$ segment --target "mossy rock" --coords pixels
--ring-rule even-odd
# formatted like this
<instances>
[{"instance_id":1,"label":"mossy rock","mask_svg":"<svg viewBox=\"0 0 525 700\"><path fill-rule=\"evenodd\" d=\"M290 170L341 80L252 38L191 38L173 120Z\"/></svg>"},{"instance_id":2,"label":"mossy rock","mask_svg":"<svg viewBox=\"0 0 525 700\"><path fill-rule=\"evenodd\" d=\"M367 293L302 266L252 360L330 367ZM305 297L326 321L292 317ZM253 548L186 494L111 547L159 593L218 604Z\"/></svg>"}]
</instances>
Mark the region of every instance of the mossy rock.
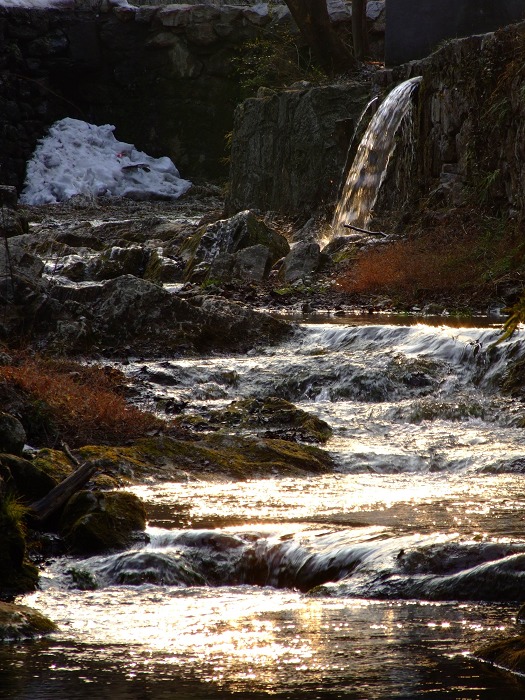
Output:
<instances>
[{"instance_id":1,"label":"mossy rock","mask_svg":"<svg viewBox=\"0 0 525 700\"><path fill-rule=\"evenodd\" d=\"M22 639L38 637L39 636L49 634L57 630L57 626L49 619L37 611L29 607L2 602L0 602L0 641L13 641Z\"/></svg>"},{"instance_id":2,"label":"mossy rock","mask_svg":"<svg viewBox=\"0 0 525 700\"><path fill-rule=\"evenodd\" d=\"M0 473L6 484L7 488L11 488L25 501L29 503L38 500L48 493L58 483L55 479L43 470L35 463L17 456L8 454L0 454Z\"/></svg>"},{"instance_id":3,"label":"mossy rock","mask_svg":"<svg viewBox=\"0 0 525 700\"><path fill-rule=\"evenodd\" d=\"M183 267L181 262L164 256L159 250L153 250L150 255L143 277L147 280L159 283L171 283L180 281L182 279Z\"/></svg>"},{"instance_id":4,"label":"mossy rock","mask_svg":"<svg viewBox=\"0 0 525 700\"><path fill-rule=\"evenodd\" d=\"M141 476L173 477L174 471L184 475L193 473L201 476L243 479L267 476L285 476L321 473L334 469L334 463L329 454L314 446L301 444L279 439L219 434L204 435L197 441L187 441L165 438L159 440L149 439L138 442L136 448L146 461L151 460L156 462L156 468L142 471Z\"/></svg>"},{"instance_id":5,"label":"mossy rock","mask_svg":"<svg viewBox=\"0 0 525 700\"><path fill-rule=\"evenodd\" d=\"M14 595L34 590L38 581L38 569L26 560L26 544L25 531L22 518L24 512L13 499L9 498L0 501L0 592L5 595Z\"/></svg>"},{"instance_id":6,"label":"mossy rock","mask_svg":"<svg viewBox=\"0 0 525 700\"><path fill-rule=\"evenodd\" d=\"M289 253L290 247L286 238L271 229L252 212L248 210L240 212L229 219L220 220L199 228L194 235L187 239L181 247L179 252L186 265L184 272L184 280L190 280L196 267L202 263L211 263L220 256L235 254L238 251L256 246L264 246L269 250L269 266Z\"/></svg>"},{"instance_id":7,"label":"mossy rock","mask_svg":"<svg viewBox=\"0 0 525 700\"><path fill-rule=\"evenodd\" d=\"M61 520L61 530L69 547L75 552L90 554L99 552L119 550L131 546L136 537L136 532L144 530L146 523L145 509L141 500L133 494L122 492L100 492L80 491L68 501Z\"/></svg>"},{"instance_id":8,"label":"mossy rock","mask_svg":"<svg viewBox=\"0 0 525 700\"><path fill-rule=\"evenodd\" d=\"M74 468L70 460L65 453L54 449L45 448L38 451L32 462L35 467L52 478L57 484L69 476L73 472Z\"/></svg>"},{"instance_id":9,"label":"mossy rock","mask_svg":"<svg viewBox=\"0 0 525 700\"><path fill-rule=\"evenodd\" d=\"M514 637L501 639L483 646L475 651L474 655L482 660L516 673L525 674L525 635L520 635Z\"/></svg>"},{"instance_id":10,"label":"mossy rock","mask_svg":"<svg viewBox=\"0 0 525 700\"><path fill-rule=\"evenodd\" d=\"M269 397L265 399L245 399L233 402L226 410L213 414L214 418L223 423L249 430L258 430L263 429L268 432L268 437L281 437L285 439L298 440L308 442L325 442L332 436L332 429L326 422L316 416L296 407L293 403L277 397Z\"/></svg>"},{"instance_id":11,"label":"mossy rock","mask_svg":"<svg viewBox=\"0 0 525 700\"><path fill-rule=\"evenodd\" d=\"M123 475L130 483L151 477L158 479L185 480L192 474L204 478L223 478L246 479L258 476L284 476L327 472L334 469L334 462L328 453L316 446L296 443L292 441L258 436L241 436L225 434L205 434L196 439L184 440L164 435L138 440L134 445L121 447L87 446L79 449L82 460L97 460L104 470Z\"/></svg>"}]
</instances>

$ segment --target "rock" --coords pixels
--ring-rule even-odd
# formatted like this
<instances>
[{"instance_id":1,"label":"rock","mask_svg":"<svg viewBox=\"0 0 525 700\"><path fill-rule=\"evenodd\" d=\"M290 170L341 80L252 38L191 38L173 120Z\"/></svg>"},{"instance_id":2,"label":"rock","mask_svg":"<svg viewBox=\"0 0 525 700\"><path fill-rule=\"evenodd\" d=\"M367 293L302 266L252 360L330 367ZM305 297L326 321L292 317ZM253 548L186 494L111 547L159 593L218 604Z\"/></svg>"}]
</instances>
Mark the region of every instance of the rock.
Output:
<instances>
[{"instance_id":1,"label":"rock","mask_svg":"<svg viewBox=\"0 0 525 700\"><path fill-rule=\"evenodd\" d=\"M5 497L0 496L0 588L0 592L4 595L14 595L34 590L38 580L38 571L35 566L26 560L26 542L23 522L24 510L16 500L9 496Z\"/></svg>"},{"instance_id":2,"label":"rock","mask_svg":"<svg viewBox=\"0 0 525 700\"><path fill-rule=\"evenodd\" d=\"M10 454L0 454L0 474L3 478L6 484L7 488L13 487L16 492L25 502L30 503L41 498L49 492L58 482L32 462L17 456Z\"/></svg>"},{"instance_id":3,"label":"rock","mask_svg":"<svg viewBox=\"0 0 525 700\"><path fill-rule=\"evenodd\" d=\"M270 95L246 100L238 106L235 112L231 152L230 189L226 203L226 212L231 213L246 209L281 212L289 216L295 214L308 215L336 199L349 144L363 109L369 98L368 88L364 85L353 84L290 88Z\"/></svg>"},{"instance_id":4,"label":"rock","mask_svg":"<svg viewBox=\"0 0 525 700\"><path fill-rule=\"evenodd\" d=\"M15 455L21 455L27 439L25 431L21 422L14 416L4 412L0 412L0 452L3 452Z\"/></svg>"},{"instance_id":5,"label":"rock","mask_svg":"<svg viewBox=\"0 0 525 700\"><path fill-rule=\"evenodd\" d=\"M51 633L57 630L57 626L53 622L43 615L30 607L3 602L0 602L0 641L17 641L23 639L32 638Z\"/></svg>"},{"instance_id":6,"label":"rock","mask_svg":"<svg viewBox=\"0 0 525 700\"><path fill-rule=\"evenodd\" d=\"M13 209L5 207L1 207L0 210L0 236L3 238L9 238L21 235L28 232L28 224L27 219Z\"/></svg>"},{"instance_id":7,"label":"rock","mask_svg":"<svg viewBox=\"0 0 525 700\"><path fill-rule=\"evenodd\" d=\"M271 255L268 247L260 244L242 249L235 254L233 261L232 278L244 282L253 282L258 283L267 278L272 265Z\"/></svg>"},{"instance_id":8,"label":"rock","mask_svg":"<svg viewBox=\"0 0 525 700\"><path fill-rule=\"evenodd\" d=\"M276 397L269 397L265 399L245 399L233 402L228 408L213 415L212 424L216 419L219 424L234 425L245 430L264 429L266 437L273 437L310 442L325 442L332 436L332 430L326 422L309 413L298 408L293 404L283 399Z\"/></svg>"},{"instance_id":9,"label":"rock","mask_svg":"<svg viewBox=\"0 0 525 700\"><path fill-rule=\"evenodd\" d=\"M124 247L114 246L105 252L95 261L89 265L89 276L95 280L106 280L113 279L122 275L134 275L140 277L143 275L147 265L149 254L142 246L132 246Z\"/></svg>"},{"instance_id":10,"label":"rock","mask_svg":"<svg viewBox=\"0 0 525 700\"><path fill-rule=\"evenodd\" d=\"M140 499L133 494L122 492L100 492L80 491L71 498L66 506L61 521L61 529L69 546L77 553L93 553L111 550L119 550L129 547L135 541L137 533L144 530L146 524L144 507Z\"/></svg>"},{"instance_id":11,"label":"rock","mask_svg":"<svg viewBox=\"0 0 525 700\"><path fill-rule=\"evenodd\" d=\"M238 303L206 297L195 297L188 301L148 281L129 275L125 275L109 281L97 288L80 288L71 294L84 310L86 319L70 319L59 327L53 339L54 345L64 351L83 351L87 348L110 349L128 344L133 345L134 351L161 354L175 350L180 352L195 349L206 352L216 349L245 350L260 342L274 342L284 337L291 329L287 323ZM86 326L86 333L80 333L80 326L84 322ZM85 295L86 303L81 303Z\"/></svg>"},{"instance_id":12,"label":"rock","mask_svg":"<svg viewBox=\"0 0 525 700\"><path fill-rule=\"evenodd\" d=\"M199 263L212 263L220 256L236 254L238 251L255 246L262 246L267 247L271 265L289 252L289 245L285 238L271 229L251 211L242 211L229 219L221 220L203 227L184 243L180 251L181 256L187 261L184 276L185 280L192 280L194 269Z\"/></svg>"},{"instance_id":13,"label":"rock","mask_svg":"<svg viewBox=\"0 0 525 700\"><path fill-rule=\"evenodd\" d=\"M474 651L474 656L498 667L516 673L525 674L525 634L513 637L502 639L496 641L485 645Z\"/></svg>"},{"instance_id":14,"label":"rock","mask_svg":"<svg viewBox=\"0 0 525 700\"><path fill-rule=\"evenodd\" d=\"M287 440L225 434L204 434L197 439L185 440L164 435L139 440L131 446L109 448L102 446L82 448L79 452L83 459L97 459L105 470L128 474L128 477L139 480L150 478L157 480L188 481L188 477L226 479L248 479L257 477L305 475L333 471L334 463L330 455L322 449L312 445L300 444Z\"/></svg>"},{"instance_id":15,"label":"rock","mask_svg":"<svg viewBox=\"0 0 525 700\"><path fill-rule=\"evenodd\" d=\"M283 267L281 272L286 282L294 282L300 279L304 279L310 276L318 270L320 263L320 246L316 243L300 242L295 245L287 256L285 257Z\"/></svg>"},{"instance_id":16,"label":"rock","mask_svg":"<svg viewBox=\"0 0 525 700\"><path fill-rule=\"evenodd\" d=\"M162 249L158 249L151 252L143 276L144 278L153 282L172 283L181 281L183 276L183 265L181 259L174 259L163 255Z\"/></svg>"}]
</instances>

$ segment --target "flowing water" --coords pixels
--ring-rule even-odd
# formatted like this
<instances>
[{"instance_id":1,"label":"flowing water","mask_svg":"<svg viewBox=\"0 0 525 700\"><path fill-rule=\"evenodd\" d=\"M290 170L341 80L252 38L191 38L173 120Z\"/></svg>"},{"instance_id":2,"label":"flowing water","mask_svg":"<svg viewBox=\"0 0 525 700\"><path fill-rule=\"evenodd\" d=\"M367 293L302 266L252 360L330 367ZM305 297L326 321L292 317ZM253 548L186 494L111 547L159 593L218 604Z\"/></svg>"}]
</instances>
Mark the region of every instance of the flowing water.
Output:
<instances>
[{"instance_id":1,"label":"flowing water","mask_svg":"<svg viewBox=\"0 0 525 700\"><path fill-rule=\"evenodd\" d=\"M414 77L395 87L381 104L371 120L360 143L334 214L332 222L332 236L345 235L347 231L344 224L350 224L359 228L366 228L380 189L388 170L388 164L396 146L395 136L403 121L410 114L412 106L412 94L421 81L421 77Z\"/></svg>"},{"instance_id":2,"label":"flowing water","mask_svg":"<svg viewBox=\"0 0 525 700\"><path fill-rule=\"evenodd\" d=\"M71 700L93 698L303 698L499 700L525 697L525 681L478 662L470 653L480 644L516 630L515 613L525 594L524 472L525 456L524 405L501 395L500 386L510 365L524 354L521 335L492 349L498 331L493 328L346 322L304 325L282 346L253 351L244 357L209 357L130 363L126 370L140 381L151 402L163 396L189 401L188 411L204 412L241 396L281 396L326 419L335 431L327 446L338 464L333 473L297 478L252 479L244 482L187 480L181 483L148 483L134 489L148 504L150 542L128 551L85 559L62 558L49 564L43 574L41 590L23 599L56 620L61 630L50 639L0 646L0 698ZM98 589L78 590L79 572Z\"/></svg>"}]
</instances>

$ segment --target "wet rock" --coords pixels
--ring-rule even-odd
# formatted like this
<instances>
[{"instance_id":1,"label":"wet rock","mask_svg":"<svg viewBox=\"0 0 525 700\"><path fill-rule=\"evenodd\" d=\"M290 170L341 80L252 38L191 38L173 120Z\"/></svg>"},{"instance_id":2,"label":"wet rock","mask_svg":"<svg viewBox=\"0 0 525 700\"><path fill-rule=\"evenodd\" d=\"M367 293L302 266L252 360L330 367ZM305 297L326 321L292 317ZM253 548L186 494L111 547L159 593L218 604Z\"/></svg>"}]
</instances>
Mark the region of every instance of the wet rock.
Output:
<instances>
[{"instance_id":1,"label":"wet rock","mask_svg":"<svg viewBox=\"0 0 525 700\"><path fill-rule=\"evenodd\" d=\"M130 546L136 539L137 533L143 531L146 523L144 506L139 498L133 494L122 492L100 492L80 491L71 498L65 508L61 522L61 529L65 537L66 541L73 551L80 553L92 553L110 550L119 550Z\"/></svg>"},{"instance_id":2,"label":"wet rock","mask_svg":"<svg viewBox=\"0 0 525 700\"><path fill-rule=\"evenodd\" d=\"M163 255L162 250L158 249L151 252L143 276L144 278L153 282L172 283L181 281L183 274L183 265L181 260L171 258Z\"/></svg>"},{"instance_id":3,"label":"wet rock","mask_svg":"<svg viewBox=\"0 0 525 700\"><path fill-rule=\"evenodd\" d=\"M332 430L328 424L314 415L300 409L293 404L283 399L276 397L271 397L264 399L246 399L233 402L226 410L216 413L214 418L231 426L237 426L244 429L265 429L265 437L272 437L309 442L325 442L332 436Z\"/></svg>"},{"instance_id":4,"label":"wet rock","mask_svg":"<svg viewBox=\"0 0 525 700\"><path fill-rule=\"evenodd\" d=\"M126 247L114 246L107 251L97 260L89 266L90 277L95 280L106 280L113 279L122 275L134 275L140 277L144 274L149 256L149 251L147 251L141 246L130 246Z\"/></svg>"},{"instance_id":5,"label":"wet rock","mask_svg":"<svg viewBox=\"0 0 525 700\"><path fill-rule=\"evenodd\" d=\"M334 469L334 462L329 454L316 446L296 443L291 441L261 437L240 436L228 434L205 434L196 439L184 439L162 435L138 440L134 445L117 447L92 446L79 449L80 459L96 459L105 471L126 475L126 478L139 481L149 477L158 480L187 481L190 477L222 480L227 479L247 479L257 477L302 475L328 472Z\"/></svg>"},{"instance_id":6,"label":"wet rock","mask_svg":"<svg viewBox=\"0 0 525 700\"><path fill-rule=\"evenodd\" d=\"M53 622L43 615L30 607L8 603L0 602L0 641L15 641L23 639L32 638L51 633L57 630L57 626Z\"/></svg>"},{"instance_id":7,"label":"wet rock","mask_svg":"<svg viewBox=\"0 0 525 700\"><path fill-rule=\"evenodd\" d=\"M239 251L256 246L267 247L270 266L289 252L289 245L285 238L271 229L251 211L243 211L228 219L218 221L201 228L181 247L181 255L187 262L184 276L186 280L193 280L194 268L201 263L213 264L216 259L223 256L234 255ZM258 248L256 252L260 254L262 249ZM238 264L242 267L242 257Z\"/></svg>"},{"instance_id":8,"label":"wet rock","mask_svg":"<svg viewBox=\"0 0 525 700\"><path fill-rule=\"evenodd\" d=\"M21 455L25 443L27 439L25 431L21 422L14 416L8 413L0 412L0 452L10 453L16 455Z\"/></svg>"},{"instance_id":9,"label":"wet rock","mask_svg":"<svg viewBox=\"0 0 525 700\"><path fill-rule=\"evenodd\" d=\"M317 243L299 242L293 248L287 256L285 257L283 267L281 272L286 282L292 282L309 277L318 270L321 261L320 252L320 247Z\"/></svg>"},{"instance_id":10,"label":"wet rock","mask_svg":"<svg viewBox=\"0 0 525 700\"><path fill-rule=\"evenodd\" d=\"M520 635L512 637L498 640L483 646L474 651L474 656L496 666L516 673L525 674L525 635Z\"/></svg>"}]
</instances>

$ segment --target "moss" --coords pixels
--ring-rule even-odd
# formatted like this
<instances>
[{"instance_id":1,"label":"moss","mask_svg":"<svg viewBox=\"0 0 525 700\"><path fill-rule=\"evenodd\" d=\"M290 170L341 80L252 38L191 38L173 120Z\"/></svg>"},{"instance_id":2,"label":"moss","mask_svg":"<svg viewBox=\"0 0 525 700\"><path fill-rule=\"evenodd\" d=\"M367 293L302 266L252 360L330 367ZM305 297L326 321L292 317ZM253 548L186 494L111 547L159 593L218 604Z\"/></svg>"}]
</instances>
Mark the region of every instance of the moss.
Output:
<instances>
[{"instance_id":1,"label":"moss","mask_svg":"<svg viewBox=\"0 0 525 700\"><path fill-rule=\"evenodd\" d=\"M49 619L37 611L25 606L16 605L8 603L0 602L0 641L11 640L18 640L24 638L30 638L51 633L57 630L57 626Z\"/></svg>"},{"instance_id":2,"label":"moss","mask_svg":"<svg viewBox=\"0 0 525 700\"><path fill-rule=\"evenodd\" d=\"M61 522L61 529L66 541L72 550L79 553L93 553L111 550L118 550L128 547L133 543L135 532L144 530L146 522L145 517L145 510L141 500L133 494L122 492L110 492L106 493L85 491L80 491L70 499L64 511Z\"/></svg>"},{"instance_id":3,"label":"moss","mask_svg":"<svg viewBox=\"0 0 525 700\"><path fill-rule=\"evenodd\" d=\"M227 476L231 478L245 479L268 475L276 475L280 476L309 473L321 473L333 468L332 458L321 449L284 440L214 434L205 436L197 441L187 441L168 439L163 439L160 458L154 456L159 451L159 441L142 441L136 446L144 456L148 455L155 460L160 468L155 474L161 476L163 472L171 472L174 468L184 473L193 472Z\"/></svg>"},{"instance_id":4,"label":"moss","mask_svg":"<svg viewBox=\"0 0 525 700\"><path fill-rule=\"evenodd\" d=\"M25 514L25 510L15 498L9 496L0 502L0 592L5 595L12 595L34 590L38 580L38 569L26 560L26 536L23 518Z\"/></svg>"},{"instance_id":5,"label":"moss","mask_svg":"<svg viewBox=\"0 0 525 700\"><path fill-rule=\"evenodd\" d=\"M265 399L246 399L234 402L224 411L213 414L216 421L233 425L246 429L263 429L286 439L297 439L308 442L325 442L332 436L332 430L328 424L314 415L298 408L293 404L283 399L275 397L269 397Z\"/></svg>"},{"instance_id":6,"label":"moss","mask_svg":"<svg viewBox=\"0 0 525 700\"><path fill-rule=\"evenodd\" d=\"M502 639L483 646L474 652L475 656L485 661L501 667L510 671L525 674L525 635L521 635L510 638Z\"/></svg>"},{"instance_id":7,"label":"moss","mask_svg":"<svg viewBox=\"0 0 525 700\"><path fill-rule=\"evenodd\" d=\"M72 473L74 468L66 454L58 450L44 448L39 450L33 461L33 465L42 472L50 476L57 483L63 480Z\"/></svg>"}]
</instances>

